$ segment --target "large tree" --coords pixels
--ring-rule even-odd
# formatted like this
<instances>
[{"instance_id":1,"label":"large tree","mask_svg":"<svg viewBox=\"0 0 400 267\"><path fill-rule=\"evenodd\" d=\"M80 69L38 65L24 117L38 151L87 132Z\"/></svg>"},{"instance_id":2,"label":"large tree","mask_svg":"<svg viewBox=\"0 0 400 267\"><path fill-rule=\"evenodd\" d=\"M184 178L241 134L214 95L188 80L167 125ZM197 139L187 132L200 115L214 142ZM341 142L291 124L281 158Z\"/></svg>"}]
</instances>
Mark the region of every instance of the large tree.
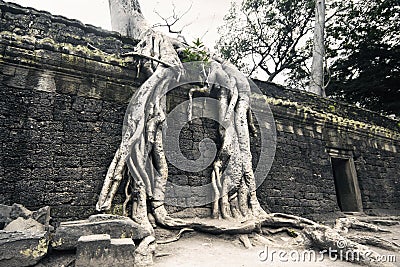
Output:
<instances>
[{"instance_id":1,"label":"large tree","mask_svg":"<svg viewBox=\"0 0 400 267\"><path fill-rule=\"evenodd\" d=\"M208 82L205 86L194 85L188 93L189 95L196 91L209 92L215 88L218 92L220 121L225 123L220 130L222 145L214 164L213 178L217 197L214 204L214 216L226 218L248 216L258 217L266 214L259 204L256 194L255 178L252 168L252 157L250 151L249 124L250 117L249 106L250 86L249 81L228 62L216 57L209 58L204 51L200 51L200 46L190 47L178 41L153 30L145 20L142 14L137 0L109 0L110 4L113 28L121 33L141 40L135 52L130 54L147 60L142 66L149 77L133 97L128 108L125 120L126 124L121 144L109 168L97 205L98 210L110 209L113 199L122 180L128 181L128 186L133 185L135 195L132 215L134 219L147 227L151 228L148 217L148 208L152 210L153 215L159 224L169 227L184 226L188 224L169 217L164 206L165 191L168 175L168 169L163 141L163 130L166 126L165 94L173 83L179 83L184 71L182 62L203 59L198 75L203 76L203 80ZM227 197L233 191L237 191L236 196ZM167 76L165 74L168 67L172 69ZM225 170L228 161L230 168Z\"/></svg>"},{"instance_id":2,"label":"large tree","mask_svg":"<svg viewBox=\"0 0 400 267\"><path fill-rule=\"evenodd\" d=\"M279 73L284 73L286 77L285 84L297 88L314 91L323 96L323 88L328 96L380 112L400 114L399 50L400 44L400 26L397 22L400 16L399 0L343 1L331 0L326 3L325 47L321 46L313 53L322 57L314 62L315 69L326 69L322 78L320 70L317 79L311 72L312 54L312 33L314 13L318 19L324 13L314 11L314 4L320 0L283 1L273 0L243 0L240 7L233 5L225 20L225 25L220 29L221 37L217 47L224 57L229 59L240 69L251 76L259 69L258 78L273 81ZM323 27L316 27L315 36L321 41ZM324 66L321 64L324 57L322 50L326 50Z\"/></svg>"},{"instance_id":3,"label":"large tree","mask_svg":"<svg viewBox=\"0 0 400 267\"><path fill-rule=\"evenodd\" d=\"M258 73L261 78L267 77L268 81L273 81L279 74L295 69L311 56L310 50L305 49L311 37L308 33L312 30L314 13L314 1L306 0L244 0L239 7L236 3L232 3L229 13L224 17L225 23L219 30L221 36L218 42L217 47L224 57L229 60L247 74L251 76Z\"/></svg>"},{"instance_id":4,"label":"large tree","mask_svg":"<svg viewBox=\"0 0 400 267\"><path fill-rule=\"evenodd\" d=\"M342 12L338 13L334 20L327 29L327 40L329 44L327 53L330 60L331 81L327 88L327 95L380 112L400 114L400 25L399 21L400 15L400 0L372 0L368 1L344 1L345 8Z\"/></svg>"},{"instance_id":5,"label":"large tree","mask_svg":"<svg viewBox=\"0 0 400 267\"><path fill-rule=\"evenodd\" d=\"M129 55L142 59L142 67L148 78L132 97L126 113L122 141L109 167L96 207L100 211L109 210L117 191L123 180L126 182L126 198L124 209L128 200L133 202L131 216L136 222L153 232L149 217L153 215L157 224L165 227L176 228L188 227L199 230L214 233L246 234L254 232L262 232L260 227L295 227L302 231L307 238L321 249L337 249L343 252L368 251L367 247L343 238L341 233L358 222L352 221L339 222L334 229L319 224L310 220L292 215L264 212L257 199L250 147L249 128L252 122L249 110L250 85L248 80L232 67L230 63L214 56L203 57L205 52L198 51L199 46L194 48L156 32L145 22L137 0L109 0L113 24L116 30L140 40L136 50ZM213 164L212 180L214 191L213 216L225 220L185 221L170 217L164 205L168 170L163 140L163 130L167 128L165 97L169 87L180 83L184 72L195 72L196 76L202 77L201 82L190 83L188 94L191 99L193 92L209 93L212 89L217 94L218 102L217 107L219 119L222 126L219 130L222 144ZM189 60L189 55L197 54L201 56L193 58L204 60L186 69L181 62ZM346 246L340 246L342 240L348 241ZM379 255L371 253L371 258L375 258ZM188 118L192 110L189 105Z\"/></svg>"}]
</instances>

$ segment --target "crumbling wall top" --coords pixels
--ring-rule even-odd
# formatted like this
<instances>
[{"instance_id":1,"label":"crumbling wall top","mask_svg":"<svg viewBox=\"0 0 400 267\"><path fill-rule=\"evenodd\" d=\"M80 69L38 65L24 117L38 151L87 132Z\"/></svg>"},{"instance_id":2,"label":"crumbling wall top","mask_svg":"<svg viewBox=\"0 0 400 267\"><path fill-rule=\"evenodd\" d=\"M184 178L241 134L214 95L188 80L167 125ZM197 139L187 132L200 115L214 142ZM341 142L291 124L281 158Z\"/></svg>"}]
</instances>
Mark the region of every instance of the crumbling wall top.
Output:
<instances>
[{"instance_id":1,"label":"crumbling wall top","mask_svg":"<svg viewBox=\"0 0 400 267\"><path fill-rule=\"evenodd\" d=\"M8 3L0 0L0 32L11 32L21 36L31 36L39 39L50 38L59 43L69 43L75 45L92 45L104 52L119 54L127 51L131 51L138 41L125 37L116 32L108 31L92 25L87 25L77 20L57 15L53 15L45 11L39 11L33 8L25 7L12 3Z\"/></svg>"}]
</instances>

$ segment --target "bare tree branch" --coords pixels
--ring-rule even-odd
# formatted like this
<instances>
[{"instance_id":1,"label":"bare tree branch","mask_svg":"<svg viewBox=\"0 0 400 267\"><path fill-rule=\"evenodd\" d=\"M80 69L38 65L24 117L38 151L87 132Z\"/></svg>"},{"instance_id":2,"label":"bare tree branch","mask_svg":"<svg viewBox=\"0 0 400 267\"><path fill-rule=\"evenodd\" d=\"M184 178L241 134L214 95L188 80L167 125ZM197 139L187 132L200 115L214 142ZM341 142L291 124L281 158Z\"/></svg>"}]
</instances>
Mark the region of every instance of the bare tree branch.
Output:
<instances>
[{"instance_id":1,"label":"bare tree branch","mask_svg":"<svg viewBox=\"0 0 400 267\"><path fill-rule=\"evenodd\" d=\"M181 35L183 30L188 26L192 24L193 22L188 23L184 25L180 28L180 30L173 29L174 26L180 21L181 21L184 16L188 14L188 13L191 9L193 5L192 1L190 5L182 14L178 14L176 10L176 5L172 2L173 7L172 14L171 16L167 17L162 16L155 8L153 12L158 15L158 17L164 21L164 23L158 23L153 25L152 28L163 27L167 27L170 34L171 33Z\"/></svg>"}]
</instances>

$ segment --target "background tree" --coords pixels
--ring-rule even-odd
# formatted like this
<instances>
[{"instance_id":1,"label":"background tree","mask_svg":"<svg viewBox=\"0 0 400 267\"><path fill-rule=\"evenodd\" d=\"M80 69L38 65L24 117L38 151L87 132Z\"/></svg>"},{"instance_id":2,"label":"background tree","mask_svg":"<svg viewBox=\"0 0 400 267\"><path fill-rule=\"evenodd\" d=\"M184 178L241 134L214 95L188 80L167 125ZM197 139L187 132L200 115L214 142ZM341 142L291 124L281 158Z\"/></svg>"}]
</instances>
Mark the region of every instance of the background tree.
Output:
<instances>
[{"instance_id":1,"label":"background tree","mask_svg":"<svg viewBox=\"0 0 400 267\"><path fill-rule=\"evenodd\" d=\"M314 2L309 0L244 0L240 6L233 3L229 13L224 17L225 25L219 29L221 37L217 44L217 47L224 57L228 59L248 75L253 75L259 72L268 77L268 81L272 81L282 72L294 70L311 56L310 49L305 49L307 46L307 40L311 40L311 35L307 34L312 30L312 24L314 12Z\"/></svg>"},{"instance_id":2,"label":"background tree","mask_svg":"<svg viewBox=\"0 0 400 267\"><path fill-rule=\"evenodd\" d=\"M325 39L324 35L325 31L325 0L316 0L315 13L314 41L313 42L313 52L311 72L310 90L311 92L321 96L326 96L325 91L324 73L325 51Z\"/></svg>"},{"instance_id":3,"label":"background tree","mask_svg":"<svg viewBox=\"0 0 400 267\"><path fill-rule=\"evenodd\" d=\"M326 94L330 97L383 113L400 115L400 26L398 22L400 17L400 0L345 1L331 0L326 2L325 51L325 71L324 75ZM224 57L230 60L240 69L254 78L256 73L261 80L274 81L278 74L285 74L284 85L306 90L310 90L312 80L310 67L312 63L312 32L314 17L314 8L315 0L290 1L266 0L244 0L240 6L233 5L225 20L225 24L220 30L221 37L217 46Z\"/></svg>"},{"instance_id":4,"label":"background tree","mask_svg":"<svg viewBox=\"0 0 400 267\"><path fill-rule=\"evenodd\" d=\"M346 8L335 16L334 21L327 28L327 37L328 45L327 54L330 59L331 81L327 88L327 94L331 97L360 105L369 109L390 114L400 115L400 0L371 0L367 1L345 1Z\"/></svg>"}]
</instances>

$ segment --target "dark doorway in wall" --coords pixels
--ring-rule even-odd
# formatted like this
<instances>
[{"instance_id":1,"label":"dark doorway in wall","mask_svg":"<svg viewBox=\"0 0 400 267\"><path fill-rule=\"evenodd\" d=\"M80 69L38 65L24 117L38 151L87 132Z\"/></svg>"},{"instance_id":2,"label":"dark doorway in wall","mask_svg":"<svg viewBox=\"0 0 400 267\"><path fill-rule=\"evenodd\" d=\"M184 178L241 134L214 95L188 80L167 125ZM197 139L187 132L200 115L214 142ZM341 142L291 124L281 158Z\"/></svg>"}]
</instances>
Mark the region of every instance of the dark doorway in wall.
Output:
<instances>
[{"instance_id":1,"label":"dark doorway in wall","mask_svg":"<svg viewBox=\"0 0 400 267\"><path fill-rule=\"evenodd\" d=\"M338 204L342 212L358 212L362 211L362 206L360 190L359 190L356 172L352 158L339 158L331 157L332 166L335 186Z\"/></svg>"}]
</instances>

